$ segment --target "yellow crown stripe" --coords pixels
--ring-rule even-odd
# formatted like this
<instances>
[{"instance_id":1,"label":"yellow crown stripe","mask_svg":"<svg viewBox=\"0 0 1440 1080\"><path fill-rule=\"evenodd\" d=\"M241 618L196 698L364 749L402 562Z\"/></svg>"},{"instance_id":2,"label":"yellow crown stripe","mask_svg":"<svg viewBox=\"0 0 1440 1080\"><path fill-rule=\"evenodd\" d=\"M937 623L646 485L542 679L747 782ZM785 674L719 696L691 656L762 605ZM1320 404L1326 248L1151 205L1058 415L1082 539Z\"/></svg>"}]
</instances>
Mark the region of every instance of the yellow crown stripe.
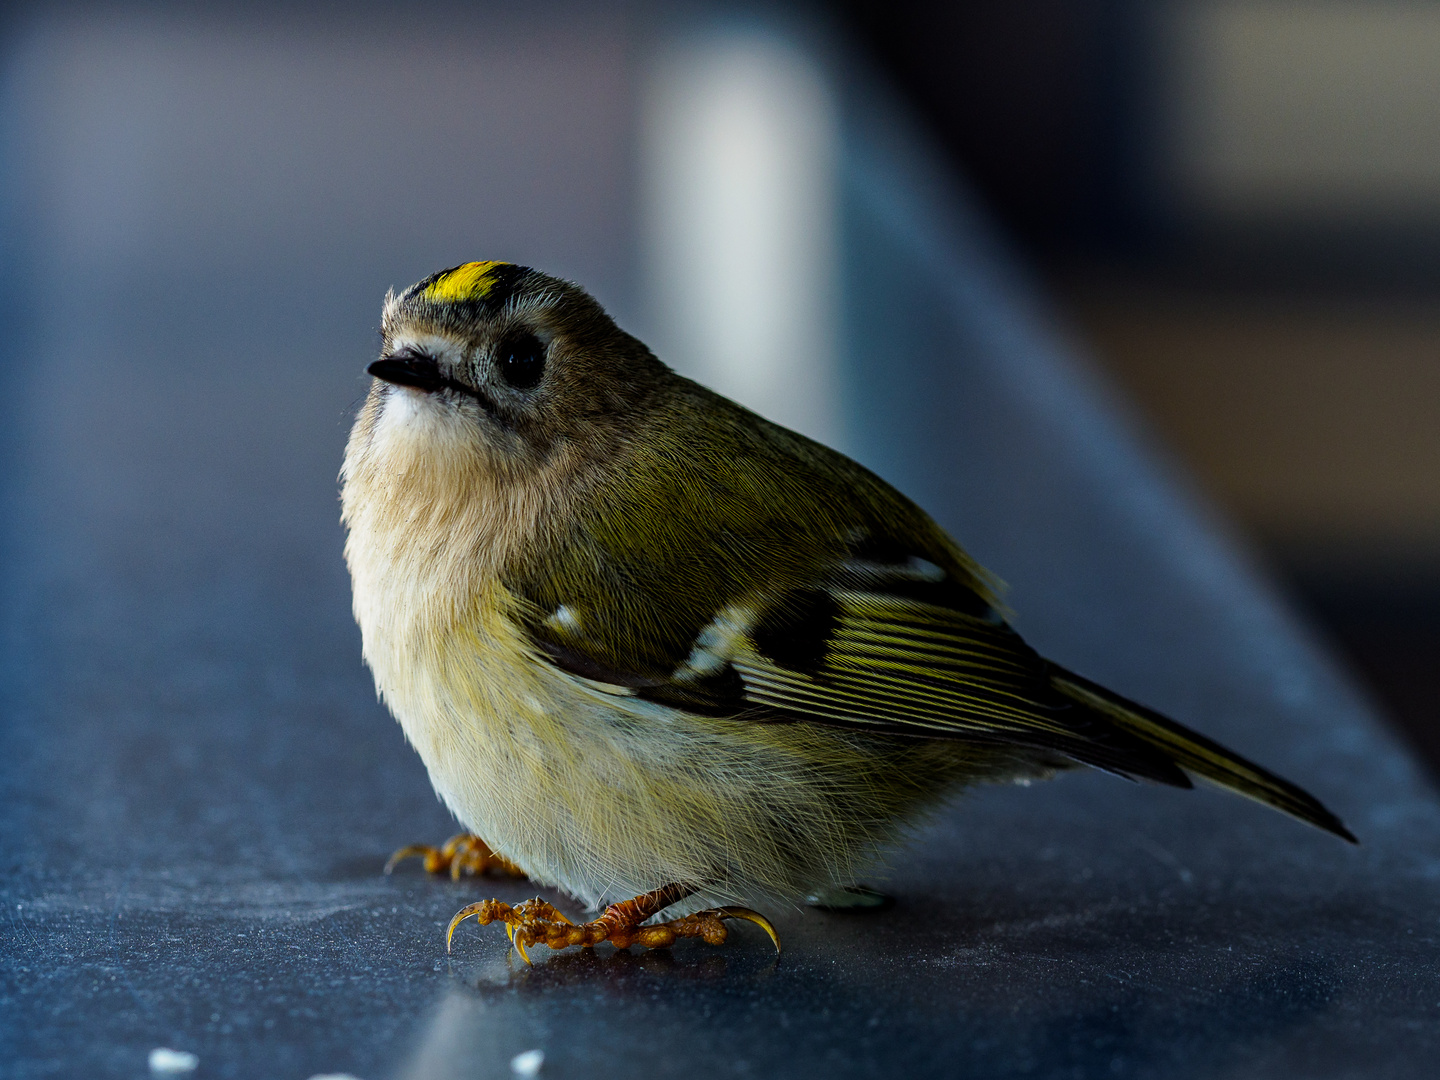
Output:
<instances>
[{"instance_id":1,"label":"yellow crown stripe","mask_svg":"<svg viewBox=\"0 0 1440 1080\"><path fill-rule=\"evenodd\" d=\"M474 299L485 299L494 284L489 275L497 267L510 264L500 261L483 261L464 264L438 278L427 287L424 294L427 298L441 301L452 302Z\"/></svg>"}]
</instances>

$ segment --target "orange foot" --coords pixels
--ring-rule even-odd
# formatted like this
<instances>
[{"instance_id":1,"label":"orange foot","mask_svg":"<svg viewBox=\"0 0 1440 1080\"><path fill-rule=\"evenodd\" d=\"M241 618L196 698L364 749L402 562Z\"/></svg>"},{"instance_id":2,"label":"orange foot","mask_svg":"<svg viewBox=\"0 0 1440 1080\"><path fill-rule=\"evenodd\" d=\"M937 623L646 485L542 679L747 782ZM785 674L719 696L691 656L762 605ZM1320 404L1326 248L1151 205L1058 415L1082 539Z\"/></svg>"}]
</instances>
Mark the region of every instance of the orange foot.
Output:
<instances>
[{"instance_id":1,"label":"orange foot","mask_svg":"<svg viewBox=\"0 0 1440 1080\"><path fill-rule=\"evenodd\" d=\"M439 848L420 844L405 846L391 855L384 868L384 874L389 875L398 863L409 857L423 857L425 870L433 874L443 873L448 870L453 880L458 880L462 875L479 876L495 871L504 876L523 878L527 876L520 867L504 857L493 852L483 840L473 834L459 834L452 837Z\"/></svg>"},{"instance_id":2,"label":"orange foot","mask_svg":"<svg viewBox=\"0 0 1440 1080\"><path fill-rule=\"evenodd\" d=\"M556 951L571 946L591 947L607 940L621 950L637 943L647 948L667 948L681 937L698 937L713 945L724 944L728 935L725 920L742 919L757 924L768 934L779 953L780 946L774 926L761 914L744 907L724 907L697 912L669 922L646 926L641 923L695 891L681 886L669 886L624 902L610 905L596 921L575 925L553 906L538 897L514 907L494 899L468 905L453 916L447 932L447 951L457 925L473 915L482 926L501 920L518 953L529 964L528 948L540 943Z\"/></svg>"}]
</instances>

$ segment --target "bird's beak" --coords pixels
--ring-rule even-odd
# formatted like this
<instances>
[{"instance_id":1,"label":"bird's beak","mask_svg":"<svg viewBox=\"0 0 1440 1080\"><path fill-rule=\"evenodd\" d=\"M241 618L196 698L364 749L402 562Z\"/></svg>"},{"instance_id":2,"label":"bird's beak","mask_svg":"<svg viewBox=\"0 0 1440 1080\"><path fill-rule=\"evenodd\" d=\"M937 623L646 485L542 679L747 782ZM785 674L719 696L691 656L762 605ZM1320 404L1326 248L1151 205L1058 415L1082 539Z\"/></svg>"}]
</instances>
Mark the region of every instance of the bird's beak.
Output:
<instances>
[{"instance_id":1,"label":"bird's beak","mask_svg":"<svg viewBox=\"0 0 1440 1080\"><path fill-rule=\"evenodd\" d=\"M494 402L479 390L464 384L441 373L437 360L422 353L401 352L397 354L380 358L368 366L367 372L376 378L391 384L413 388L429 393L447 389L476 400L484 408L492 413L496 410Z\"/></svg>"},{"instance_id":2,"label":"bird's beak","mask_svg":"<svg viewBox=\"0 0 1440 1080\"><path fill-rule=\"evenodd\" d=\"M428 357L413 355L403 355L382 358L368 365L367 372L373 376L389 383L416 388L431 393L446 385L451 381L442 375L436 362Z\"/></svg>"}]
</instances>

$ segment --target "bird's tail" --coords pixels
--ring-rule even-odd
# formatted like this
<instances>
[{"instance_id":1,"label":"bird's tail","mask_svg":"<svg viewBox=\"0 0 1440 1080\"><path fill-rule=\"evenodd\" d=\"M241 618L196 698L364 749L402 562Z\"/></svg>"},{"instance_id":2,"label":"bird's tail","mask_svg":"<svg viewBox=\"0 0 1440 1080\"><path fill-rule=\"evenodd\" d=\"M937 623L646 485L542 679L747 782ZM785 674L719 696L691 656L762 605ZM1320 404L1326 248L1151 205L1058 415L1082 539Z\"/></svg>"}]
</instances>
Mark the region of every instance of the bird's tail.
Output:
<instances>
[{"instance_id":1,"label":"bird's tail","mask_svg":"<svg viewBox=\"0 0 1440 1080\"><path fill-rule=\"evenodd\" d=\"M1156 712L1120 696L1055 664L1050 664L1051 683L1060 693L1103 715L1107 720L1163 752L1184 770L1267 805L1354 843L1358 842L1339 819L1306 791Z\"/></svg>"}]
</instances>

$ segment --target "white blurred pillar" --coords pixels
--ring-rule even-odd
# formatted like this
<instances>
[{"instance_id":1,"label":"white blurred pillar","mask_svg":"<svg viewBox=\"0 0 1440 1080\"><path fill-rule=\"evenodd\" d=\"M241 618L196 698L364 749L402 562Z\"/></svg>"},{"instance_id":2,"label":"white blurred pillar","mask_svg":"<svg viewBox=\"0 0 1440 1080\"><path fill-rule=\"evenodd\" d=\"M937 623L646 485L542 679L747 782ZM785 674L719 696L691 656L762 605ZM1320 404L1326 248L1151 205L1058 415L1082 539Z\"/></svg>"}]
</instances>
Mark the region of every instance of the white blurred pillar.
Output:
<instances>
[{"instance_id":1,"label":"white blurred pillar","mask_svg":"<svg viewBox=\"0 0 1440 1080\"><path fill-rule=\"evenodd\" d=\"M725 30L666 44L653 55L642 122L643 280L652 347L673 367L778 422L825 442L842 442L837 371L838 266L837 209L838 116L833 91L816 60L771 31Z\"/></svg>"}]
</instances>

